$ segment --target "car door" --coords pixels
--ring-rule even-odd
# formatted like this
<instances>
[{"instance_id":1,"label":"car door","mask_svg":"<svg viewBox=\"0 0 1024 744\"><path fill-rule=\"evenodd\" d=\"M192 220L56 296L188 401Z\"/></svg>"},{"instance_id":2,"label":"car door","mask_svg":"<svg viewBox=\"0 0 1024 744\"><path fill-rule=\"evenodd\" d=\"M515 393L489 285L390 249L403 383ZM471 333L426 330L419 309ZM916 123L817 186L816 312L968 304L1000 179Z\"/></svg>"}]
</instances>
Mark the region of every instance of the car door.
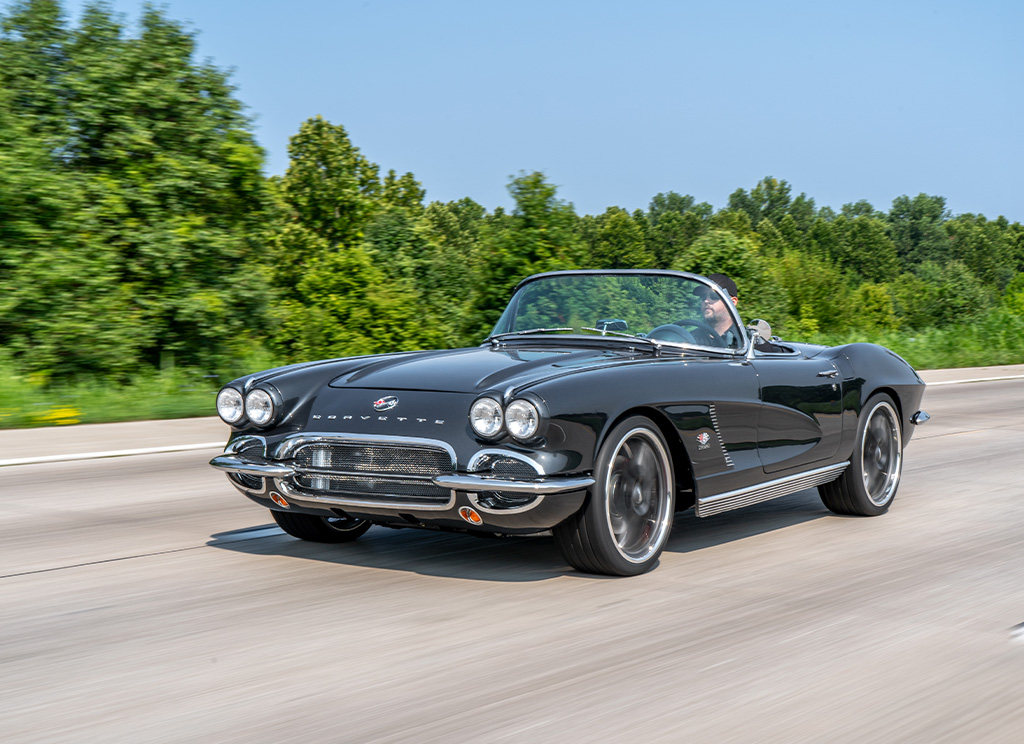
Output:
<instances>
[{"instance_id":1,"label":"car door","mask_svg":"<svg viewBox=\"0 0 1024 744\"><path fill-rule=\"evenodd\" d=\"M840 443L842 432L842 382L839 370L830 360L806 357L800 353L756 355L752 363L757 375L761 405L758 416L758 453L764 472L771 473L800 468L809 469L817 462L835 455Z\"/></svg>"}]
</instances>

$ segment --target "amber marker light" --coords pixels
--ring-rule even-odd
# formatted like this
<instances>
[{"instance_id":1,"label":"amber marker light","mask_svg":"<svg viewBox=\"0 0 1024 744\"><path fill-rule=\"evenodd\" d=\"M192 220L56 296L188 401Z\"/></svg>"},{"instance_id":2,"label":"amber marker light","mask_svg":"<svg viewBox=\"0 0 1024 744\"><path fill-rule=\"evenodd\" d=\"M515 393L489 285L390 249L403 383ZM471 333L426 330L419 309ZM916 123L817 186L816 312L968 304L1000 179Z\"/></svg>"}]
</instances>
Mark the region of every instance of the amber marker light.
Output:
<instances>
[{"instance_id":1,"label":"amber marker light","mask_svg":"<svg viewBox=\"0 0 1024 744\"><path fill-rule=\"evenodd\" d=\"M474 525L480 525L483 523L482 516L472 508L465 506L459 508L459 515L466 521Z\"/></svg>"},{"instance_id":2,"label":"amber marker light","mask_svg":"<svg viewBox=\"0 0 1024 744\"><path fill-rule=\"evenodd\" d=\"M276 492L271 492L270 495L271 500L276 504L285 508L291 507L284 497L280 494Z\"/></svg>"}]
</instances>

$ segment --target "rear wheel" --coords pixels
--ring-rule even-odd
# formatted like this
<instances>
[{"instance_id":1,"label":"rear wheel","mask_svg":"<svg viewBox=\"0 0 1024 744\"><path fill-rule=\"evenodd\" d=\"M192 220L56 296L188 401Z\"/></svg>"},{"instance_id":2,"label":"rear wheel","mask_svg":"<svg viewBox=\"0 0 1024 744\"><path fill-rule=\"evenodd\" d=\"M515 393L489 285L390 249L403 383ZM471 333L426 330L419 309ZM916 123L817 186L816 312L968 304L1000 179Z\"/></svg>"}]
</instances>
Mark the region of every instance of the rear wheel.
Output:
<instances>
[{"instance_id":1,"label":"rear wheel","mask_svg":"<svg viewBox=\"0 0 1024 744\"><path fill-rule=\"evenodd\" d=\"M372 526L369 521L349 518L321 516L272 510L273 520L288 534L307 541L326 543L340 543L354 541L364 534Z\"/></svg>"},{"instance_id":2,"label":"rear wheel","mask_svg":"<svg viewBox=\"0 0 1024 744\"><path fill-rule=\"evenodd\" d=\"M872 396L864 407L858 426L856 443L848 467L836 481L819 486L819 493L825 506L833 512L851 515L874 516L886 513L894 498L901 478L903 445L899 415L891 398L883 393Z\"/></svg>"},{"instance_id":3,"label":"rear wheel","mask_svg":"<svg viewBox=\"0 0 1024 744\"><path fill-rule=\"evenodd\" d=\"M578 570L590 573L627 576L644 573L655 566L670 534L674 509L674 482L668 447L660 431L645 417L632 417L615 426L600 449L595 467L595 483L583 508L553 530L558 545L565 559Z\"/></svg>"}]
</instances>

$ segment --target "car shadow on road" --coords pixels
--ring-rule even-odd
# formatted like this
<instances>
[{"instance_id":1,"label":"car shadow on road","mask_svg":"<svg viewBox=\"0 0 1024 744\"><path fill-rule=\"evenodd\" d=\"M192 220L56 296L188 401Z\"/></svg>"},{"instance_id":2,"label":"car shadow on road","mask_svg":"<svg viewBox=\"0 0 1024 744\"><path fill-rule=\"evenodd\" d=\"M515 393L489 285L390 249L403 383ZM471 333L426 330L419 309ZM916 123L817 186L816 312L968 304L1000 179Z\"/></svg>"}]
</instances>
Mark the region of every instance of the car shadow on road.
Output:
<instances>
[{"instance_id":1,"label":"car shadow on road","mask_svg":"<svg viewBox=\"0 0 1024 744\"><path fill-rule=\"evenodd\" d=\"M252 555L295 558L342 566L413 573L429 576L491 582L531 582L570 576L587 579L616 580L612 577L580 573L564 562L550 533L533 536L482 538L471 535L423 530L374 527L356 542L344 544L321 544L302 541L281 533L274 523L212 535L207 546ZM671 553L686 553L789 527L829 515L818 498L816 490L811 489L766 503L707 518L697 518L691 509L676 515L673 533L665 550Z\"/></svg>"}]
</instances>

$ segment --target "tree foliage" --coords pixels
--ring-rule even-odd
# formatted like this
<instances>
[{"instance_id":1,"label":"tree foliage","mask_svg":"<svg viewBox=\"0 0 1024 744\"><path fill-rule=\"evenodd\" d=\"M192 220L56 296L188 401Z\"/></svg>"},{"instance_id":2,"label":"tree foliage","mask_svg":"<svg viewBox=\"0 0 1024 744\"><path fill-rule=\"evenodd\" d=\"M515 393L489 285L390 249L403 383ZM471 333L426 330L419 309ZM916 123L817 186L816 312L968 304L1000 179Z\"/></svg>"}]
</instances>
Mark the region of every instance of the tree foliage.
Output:
<instances>
[{"instance_id":1,"label":"tree foliage","mask_svg":"<svg viewBox=\"0 0 1024 744\"><path fill-rule=\"evenodd\" d=\"M73 26L57 0L18 0L0 15L0 357L41 377L122 376L176 362L217 371L260 349L285 361L478 343L493 325L515 284L529 274L565 268L653 268L729 274L739 284L741 314L767 318L778 332L794 337L823 332L911 333L975 322L986 311L1024 314L1024 226L975 214L952 215L941 195L899 196L886 212L861 199L835 211L773 176L732 192L722 210L676 191L659 192L644 211L611 206L598 215L579 215L541 171L522 172L507 183L512 207L488 210L471 199L428 203L426 189L411 173L382 168L364 156L343 126L315 115L303 122L289 142L290 163L284 176L266 178L251 123L224 72L195 58L195 33L148 5L132 29L103 2L89 4Z\"/></svg>"}]
</instances>

